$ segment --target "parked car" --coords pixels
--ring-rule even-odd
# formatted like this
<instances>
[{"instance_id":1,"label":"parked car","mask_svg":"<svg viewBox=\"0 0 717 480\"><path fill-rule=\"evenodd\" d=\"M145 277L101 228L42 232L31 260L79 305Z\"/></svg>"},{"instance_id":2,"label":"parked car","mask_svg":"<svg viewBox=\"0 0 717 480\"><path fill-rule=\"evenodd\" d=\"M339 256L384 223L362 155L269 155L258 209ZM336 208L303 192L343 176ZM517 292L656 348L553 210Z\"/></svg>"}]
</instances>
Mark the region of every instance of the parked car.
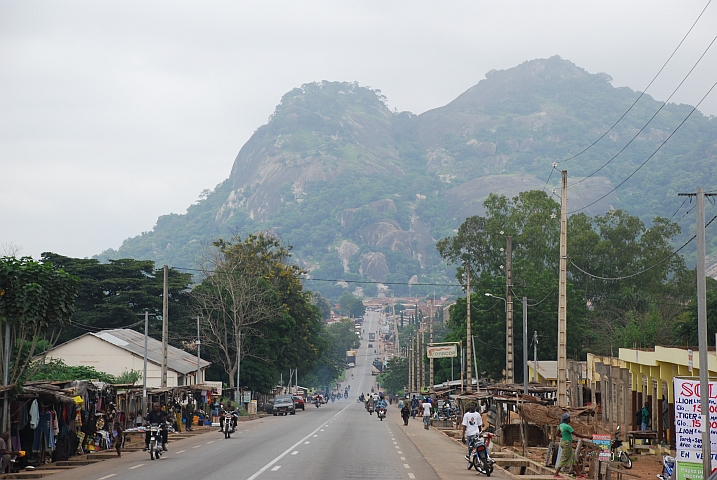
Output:
<instances>
[{"instance_id":1,"label":"parked car","mask_svg":"<svg viewBox=\"0 0 717 480\"><path fill-rule=\"evenodd\" d=\"M293 399L295 410L298 409L305 410L305 402L303 397L294 394Z\"/></svg>"},{"instance_id":2,"label":"parked car","mask_svg":"<svg viewBox=\"0 0 717 480\"><path fill-rule=\"evenodd\" d=\"M266 413L273 413L273 402L271 401L267 401L264 405L264 409Z\"/></svg>"},{"instance_id":3,"label":"parked car","mask_svg":"<svg viewBox=\"0 0 717 480\"><path fill-rule=\"evenodd\" d=\"M283 395L277 396L274 400L272 413L275 417L280 414L285 415L289 414L294 416L296 412L293 399L291 395Z\"/></svg>"}]
</instances>

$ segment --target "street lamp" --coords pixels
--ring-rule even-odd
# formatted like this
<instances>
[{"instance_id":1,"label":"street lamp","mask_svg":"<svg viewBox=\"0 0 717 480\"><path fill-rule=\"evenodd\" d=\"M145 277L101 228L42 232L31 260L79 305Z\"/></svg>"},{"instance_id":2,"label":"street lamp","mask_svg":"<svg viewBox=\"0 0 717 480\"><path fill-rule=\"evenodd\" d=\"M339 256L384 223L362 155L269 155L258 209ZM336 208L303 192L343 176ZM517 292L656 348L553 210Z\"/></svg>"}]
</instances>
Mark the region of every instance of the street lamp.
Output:
<instances>
[{"instance_id":1,"label":"street lamp","mask_svg":"<svg viewBox=\"0 0 717 480\"><path fill-rule=\"evenodd\" d=\"M505 310L507 310L507 301L505 298L498 296L496 296L490 293L485 293L485 296L499 299L503 300L505 305Z\"/></svg>"}]
</instances>

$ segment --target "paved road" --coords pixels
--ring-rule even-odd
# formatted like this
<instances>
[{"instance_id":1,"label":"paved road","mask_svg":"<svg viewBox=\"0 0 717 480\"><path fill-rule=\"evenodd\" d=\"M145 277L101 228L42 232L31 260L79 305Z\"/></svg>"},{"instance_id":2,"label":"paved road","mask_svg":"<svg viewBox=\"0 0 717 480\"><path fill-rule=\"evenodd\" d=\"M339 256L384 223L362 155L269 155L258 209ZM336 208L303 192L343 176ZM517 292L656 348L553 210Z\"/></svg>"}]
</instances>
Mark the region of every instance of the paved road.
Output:
<instances>
[{"instance_id":1,"label":"paved road","mask_svg":"<svg viewBox=\"0 0 717 480\"><path fill-rule=\"evenodd\" d=\"M378 312L367 312L364 324L366 333L358 354L356 367L348 372L355 374L354 380L346 380L352 386L349 399L326 404L317 409L311 406L293 416L269 417L259 420L240 423L238 433L230 439L225 439L219 432L201 435L169 444L170 451L157 461L151 461L145 452L127 453L121 458L79 468L52 476L52 480L107 480L114 477L123 480L165 479L184 480L212 477L218 479L274 479L287 478L320 480L341 478L424 479L438 479L435 472L392 419L379 421L375 415L369 416L356 399L361 391L368 392L376 380L371 375L371 363L375 355L368 347L367 332L378 330Z\"/></svg>"}]
</instances>

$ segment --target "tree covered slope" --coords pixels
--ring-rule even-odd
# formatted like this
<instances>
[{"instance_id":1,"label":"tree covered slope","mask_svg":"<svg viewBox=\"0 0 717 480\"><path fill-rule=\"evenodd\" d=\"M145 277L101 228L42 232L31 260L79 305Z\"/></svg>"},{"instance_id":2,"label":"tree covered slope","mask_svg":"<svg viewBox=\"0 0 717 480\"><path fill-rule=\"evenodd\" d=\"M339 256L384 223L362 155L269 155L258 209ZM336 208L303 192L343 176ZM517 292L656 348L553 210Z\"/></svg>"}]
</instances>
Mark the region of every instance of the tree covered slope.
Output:
<instances>
[{"instance_id":1,"label":"tree covered slope","mask_svg":"<svg viewBox=\"0 0 717 480\"><path fill-rule=\"evenodd\" d=\"M416 274L422 281L452 278L435 249L435 241L451 233L467 216L484 213L482 202L491 192L513 196L522 191L544 188L554 163L576 154L602 135L640 95L629 88L614 88L608 74L592 74L559 57L529 61L508 70L488 72L486 78L447 105L418 115L390 111L381 93L354 83L320 82L306 84L285 94L271 117L240 150L228 179L203 195L185 214L161 216L153 230L127 240L116 250L109 249L98 256L102 259L131 257L179 267L192 267L204 244L237 233L271 229L295 248L296 257L314 278L407 283ZM717 122L696 111L663 148L620 189L610 192L654 152L693 108L686 105L667 104L642 132L638 132L662 104L645 94L618 126L584 154L558 166L569 171L571 182L589 177L570 188L569 209L599 215L612 208L622 208L648 221L657 215L670 216L678 204L676 192L694 190L695 186L716 187ZM315 282L308 286L336 299L344 287L333 282ZM631 144L604 168L593 173L621 150L636 135ZM408 293L408 287L391 286L396 294ZM559 175L553 174L547 188L557 186ZM377 286L366 285L369 295Z\"/></svg>"}]
</instances>

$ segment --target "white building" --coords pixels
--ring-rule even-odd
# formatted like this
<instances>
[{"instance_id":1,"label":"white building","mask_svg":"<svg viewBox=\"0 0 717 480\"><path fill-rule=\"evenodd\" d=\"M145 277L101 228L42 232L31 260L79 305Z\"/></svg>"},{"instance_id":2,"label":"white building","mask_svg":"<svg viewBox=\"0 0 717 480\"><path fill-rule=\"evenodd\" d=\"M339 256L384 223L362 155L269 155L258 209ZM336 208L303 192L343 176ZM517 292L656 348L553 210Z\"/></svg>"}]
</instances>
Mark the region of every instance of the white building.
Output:
<instances>
[{"instance_id":1,"label":"white building","mask_svg":"<svg viewBox=\"0 0 717 480\"><path fill-rule=\"evenodd\" d=\"M46 359L61 359L66 365L94 367L98 371L117 376L131 370L143 372L144 345L145 335L130 329L115 329L92 333L88 333L57 346L47 352ZM167 387L196 384L197 356L169 345L167 356ZM161 387L162 342L148 336L147 343L147 387ZM200 359L201 379L204 380L204 372L212 363Z\"/></svg>"}]
</instances>

